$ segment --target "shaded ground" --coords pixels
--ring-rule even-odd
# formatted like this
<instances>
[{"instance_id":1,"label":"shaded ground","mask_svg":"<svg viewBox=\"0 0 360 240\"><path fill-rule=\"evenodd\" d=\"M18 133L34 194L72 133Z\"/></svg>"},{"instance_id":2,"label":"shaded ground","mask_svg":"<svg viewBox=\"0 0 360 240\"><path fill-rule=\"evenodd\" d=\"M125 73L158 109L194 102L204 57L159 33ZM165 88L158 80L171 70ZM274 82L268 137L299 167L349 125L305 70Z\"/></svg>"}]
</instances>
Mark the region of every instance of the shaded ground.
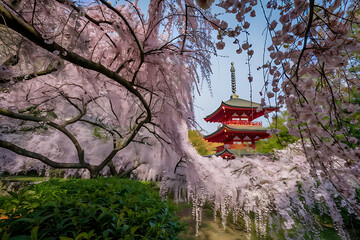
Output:
<instances>
[{"instance_id":1,"label":"shaded ground","mask_svg":"<svg viewBox=\"0 0 360 240\"><path fill-rule=\"evenodd\" d=\"M227 224L226 230L224 231L219 217L217 217L217 221L215 223L211 210L208 208L204 207L203 211L203 215L202 224L199 230L199 235L197 238L195 235L195 221L192 215L192 208L190 204L180 203L178 206L178 214L181 221L187 223L187 228L188 230L186 234L181 234L180 237L185 240L245 240L249 239L253 240L257 240L255 232L252 232L252 235L248 237L244 229L246 227L239 222L235 225L230 219ZM320 240L341 240L332 226L330 227L322 226L324 227L320 234ZM277 239L285 240L284 236L280 234ZM265 239L271 239L270 237ZM357 239L356 237L351 239Z\"/></svg>"},{"instance_id":2,"label":"shaded ground","mask_svg":"<svg viewBox=\"0 0 360 240\"><path fill-rule=\"evenodd\" d=\"M185 240L191 240L195 239L200 240L243 240L247 239L245 231L236 230L237 226L230 224L229 225L224 232L219 217L215 223L210 209L203 209L203 216L202 223L199 230L199 235L197 238L195 235L195 221L192 215L192 210L190 204L181 203L178 205L179 209L178 214L182 222L186 222L188 224L187 228L188 230L186 234L181 234L180 237Z\"/></svg>"}]
</instances>

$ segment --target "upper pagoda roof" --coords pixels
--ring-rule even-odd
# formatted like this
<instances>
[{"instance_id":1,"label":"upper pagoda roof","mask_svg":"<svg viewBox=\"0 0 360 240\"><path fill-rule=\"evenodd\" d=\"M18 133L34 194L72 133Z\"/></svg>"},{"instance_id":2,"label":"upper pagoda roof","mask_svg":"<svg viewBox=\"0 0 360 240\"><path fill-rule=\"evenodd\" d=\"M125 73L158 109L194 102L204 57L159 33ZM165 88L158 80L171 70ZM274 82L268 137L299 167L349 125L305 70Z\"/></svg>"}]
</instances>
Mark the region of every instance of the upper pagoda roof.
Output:
<instances>
[{"instance_id":1,"label":"upper pagoda roof","mask_svg":"<svg viewBox=\"0 0 360 240\"><path fill-rule=\"evenodd\" d=\"M212 113L204 118L206 120L204 121L216 122L225 117L225 110L233 110L231 111L243 110L256 112L253 116L252 120L261 116L266 112L264 111L271 112L277 109L276 107L268 106L262 107L261 111L257 112L257 110L257 109L262 106L258 103L239 98L238 97L237 95L233 94L230 99L225 102L222 102L220 106Z\"/></svg>"},{"instance_id":2,"label":"upper pagoda roof","mask_svg":"<svg viewBox=\"0 0 360 240\"><path fill-rule=\"evenodd\" d=\"M260 104L255 102L253 102L243 99L237 97L231 96L231 97L228 101L224 102L221 103L223 104L231 107L246 108L256 108L260 107Z\"/></svg>"}]
</instances>

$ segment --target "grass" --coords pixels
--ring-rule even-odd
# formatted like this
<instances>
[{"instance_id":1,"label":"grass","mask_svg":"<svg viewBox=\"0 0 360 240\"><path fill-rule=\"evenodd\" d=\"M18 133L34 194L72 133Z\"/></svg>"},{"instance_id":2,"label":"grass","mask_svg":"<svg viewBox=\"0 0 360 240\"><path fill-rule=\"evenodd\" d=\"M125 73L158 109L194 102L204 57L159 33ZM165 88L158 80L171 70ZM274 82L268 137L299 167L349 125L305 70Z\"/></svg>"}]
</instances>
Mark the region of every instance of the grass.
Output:
<instances>
[{"instance_id":1,"label":"grass","mask_svg":"<svg viewBox=\"0 0 360 240\"><path fill-rule=\"evenodd\" d=\"M23 176L17 175L19 176L0 176L0 181L20 182L37 182L44 181L47 179L44 177L39 177L27 176Z\"/></svg>"}]
</instances>

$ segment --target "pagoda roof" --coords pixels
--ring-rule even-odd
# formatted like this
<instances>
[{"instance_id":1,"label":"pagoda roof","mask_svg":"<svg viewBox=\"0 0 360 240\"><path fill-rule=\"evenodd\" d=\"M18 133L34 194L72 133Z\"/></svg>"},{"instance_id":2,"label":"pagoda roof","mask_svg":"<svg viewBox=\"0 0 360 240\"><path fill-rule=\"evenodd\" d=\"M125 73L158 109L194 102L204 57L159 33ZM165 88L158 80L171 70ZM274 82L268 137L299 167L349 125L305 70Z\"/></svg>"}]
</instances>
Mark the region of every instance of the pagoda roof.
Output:
<instances>
[{"instance_id":1,"label":"pagoda roof","mask_svg":"<svg viewBox=\"0 0 360 240\"><path fill-rule=\"evenodd\" d=\"M206 138L207 138L223 131L226 129L237 132L265 132L269 129L265 127L254 126L250 126L232 125L228 125L224 124L224 125L211 134L203 137Z\"/></svg>"},{"instance_id":2,"label":"pagoda roof","mask_svg":"<svg viewBox=\"0 0 360 240\"><path fill-rule=\"evenodd\" d=\"M254 132L261 132L265 131L265 132L269 129L266 127L255 126L251 126L245 125L246 126L240 125L227 125L225 124L224 126L229 129L234 131L238 131L247 132L247 131Z\"/></svg>"},{"instance_id":3,"label":"pagoda roof","mask_svg":"<svg viewBox=\"0 0 360 240\"><path fill-rule=\"evenodd\" d=\"M204 136L204 139L210 141L211 141L210 138L214 138L219 137L225 133L244 133L263 134L268 134L267 132L268 128L257 126L252 126L232 125L228 125L224 124L224 125L211 134Z\"/></svg>"},{"instance_id":4,"label":"pagoda roof","mask_svg":"<svg viewBox=\"0 0 360 240\"><path fill-rule=\"evenodd\" d=\"M225 148L225 149L219 152L212 154L208 155L204 155L204 157L219 156L221 157L226 156L230 156L234 157L232 159L235 157L236 153L233 151L229 149Z\"/></svg>"},{"instance_id":5,"label":"pagoda roof","mask_svg":"<svg viewBox=\"0 0 360 240\"><path fill-rule=\"evenodd\" d=\"M255 102L253 102L243 99L235 97L231 97L228 101L224 102L222 102L223 104L231 107L248 108L256 108L260 107L260 104Z\"/></svg>"},{"instance_id":6,"label":"pagoda roof","mask_svg":"<svg viewBox=\"0 0 360 240\"><path fill-rule=\"evenodd\" d=\"M231 149L225 148L225 149L219 152L212 154L208 155L204 155L204 157L219 156L221 156L223 154L231 154L239 156L272 156L272 154L268 153L257 153L259 152L253 153L248 153L241 151L243 150L235 149Z\"/></svg>"},{"instance_id":7,"label":"pagoda roof","mask_svg":"<svg viewBox=\"0 0 360 240\"><path fill-rule=\"evenodd\" d=\"M223 109L232 110L236 111L237 110L250 110L255 111L262 106L259 103L253 102L243 99L237 97L237 95L232 95L230 99L225 102L222 101L221 105L212 113L204 118L206 122L207 121L211 121L209 122L218 121L217 119L222 118L224 115L224 111L220 111ZM254 119L260 116L261 115L263 115L264 111L269 111L269 112L273 111L277 109L276 107L268 106L264 106L266 107L262 107L262 113L258 112L254 118Z\"/></svg>"}]
</instances>

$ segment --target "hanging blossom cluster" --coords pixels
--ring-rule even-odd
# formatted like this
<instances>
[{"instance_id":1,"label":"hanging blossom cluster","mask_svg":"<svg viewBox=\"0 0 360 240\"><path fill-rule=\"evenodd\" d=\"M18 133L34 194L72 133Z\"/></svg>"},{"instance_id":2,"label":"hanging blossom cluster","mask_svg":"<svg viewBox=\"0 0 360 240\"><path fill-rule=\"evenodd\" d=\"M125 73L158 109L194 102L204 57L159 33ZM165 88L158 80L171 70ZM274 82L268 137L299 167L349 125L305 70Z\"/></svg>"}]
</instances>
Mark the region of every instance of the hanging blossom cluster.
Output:
<instances>
[{"instance_id":1,"label":"hanging blossom cluster","mask_svg":"<svg viewBox=\"0 0 360 240\"><path fill-rule=\"evenodd\" d=\"M254 50L251 49L252 45L249 43L248 34L248 30L251 24L246 20L246 16L248 13L252 19L257 15L253 8L257 5L257 1L238 1L229 1L222 1L216 5L220 7L225 9L227 13L231 13L235 14L236 19L238 23L236 26L230 26L226 21L222 21L219 19L214 20L213 26L218 32L217 39L220 40L216 45L217 49L221 50L225 48L225 44L223 41L224 37L229 37L234 39L234 44L238 44L238 48L235 52L239 54L245 50L250 57L254 54ZM244 41L242 42L238 39L242 33L246 36Z\"/></svg>"},{"instance_id":2,"label":"hanging blossom cluster","mask_svg":"<svg viewBox=\"0 0 360 240\"><path fill-rule=\"evenodd\" d=\"M320 239L322 226L315 214L331 217L335 228L341 239L351 239L345 228L340 209L345 208L349 213L354 214L354 209L350 203L340 198L341 193L337 190L321 169L314 172L311 165L307 160L301 142L289 145L286 149L276 151L274 156L258 156L238 157L234 160L226 161L219 157L208 158L204 157L195 157L186 160L187 170L183 173L184 162L180 163L178 170L185 175L186 181L179 182L179 178L165 178L161 190L164 195L171 189L175 189L175 198L181 201L186 200L193 204L193 215L196 220L196 231L201 226L202 209L207 201L211 203L215 219L218 213L225 230L228 216L232 215L233 222L243 220L249 239L254 236L254 231L257 239L264 239L270 237L274 239L280 238L279 233L283 231L286 239L301 239L306 234L312 239ZM188 151L193 156L197 156L195 149L189 146ZM341 159L337 158L338 163L346 163ZM336 169L341 170L342 166L337 164ZM351 179L348 179L349 184L354 184Z\"/></svg>"},{"instance_id":3,"label":"hanging blossom cluster","mask_svg":"<svg viewBox=\"0 0 360 240\"><path fill-rule=\"evenodd\" d=\"M307 158L315 169L321 169L330 179L333 184L345 197L350 200L359 214L360 209L354 198L354 190L347 180L353 179L359 188L360 168L359 129L359 116L360 112L359 97L359 89L360 83L356 69L357 50L360 46L356 31L358 27L358 13L359 6L357 2L339 1L330 1L320 5L312 1L295 1L290 5L285 5L280 8L280 17L278 21L272 21L269 27L273 45L268 49L273 60L268 63L269 74L272 78L272 91L277 99L279 105L285 104L290 115L288 125L291 133L301 138L304 142L308 140L309 144L304 146ZM342 159L346 162L338 162L338 158ZM274 27L278 22L279 28ZM341 170L334 167L341 166Z\"/></svg>"},{"instance_id":4,"label":"hanging blossom cluster","mask_svg":"<svg viewBox=\"0 0 360 240\"><path fill-rule=\"evenodd\" d=\"M265 36L269 38L271 43L267 48L268 59L261 68L265 71L265 81L264 92L259 93L264 96L260 104L264 106L273 99L279 107L285 106L289 114L288 127L290 133L302 139L303 145L307 158L314 170L321 170L328 178L341 195L350 201L359 216L360 208L355 200L354 186L349 185L348 179L356 183L355 187L359 188L360 148L359 150L360 90L358 51L360 46L359 39L359 1L331 1L321 2L300 0L290 1L269 1L265 3L256 1L245 1L228 0L219 2L218 6L224 8L226 12L233 13L244 29L250 25L245 21L245 14L256 16L253 11L256 4L267 23L267 32ZM246 50L251 46L246 33L246 41L242 46L242 50ZM345 160L340 163L338 159ZM249 77L250 83L253 78Z\"/></svg>"}]
</instances>

